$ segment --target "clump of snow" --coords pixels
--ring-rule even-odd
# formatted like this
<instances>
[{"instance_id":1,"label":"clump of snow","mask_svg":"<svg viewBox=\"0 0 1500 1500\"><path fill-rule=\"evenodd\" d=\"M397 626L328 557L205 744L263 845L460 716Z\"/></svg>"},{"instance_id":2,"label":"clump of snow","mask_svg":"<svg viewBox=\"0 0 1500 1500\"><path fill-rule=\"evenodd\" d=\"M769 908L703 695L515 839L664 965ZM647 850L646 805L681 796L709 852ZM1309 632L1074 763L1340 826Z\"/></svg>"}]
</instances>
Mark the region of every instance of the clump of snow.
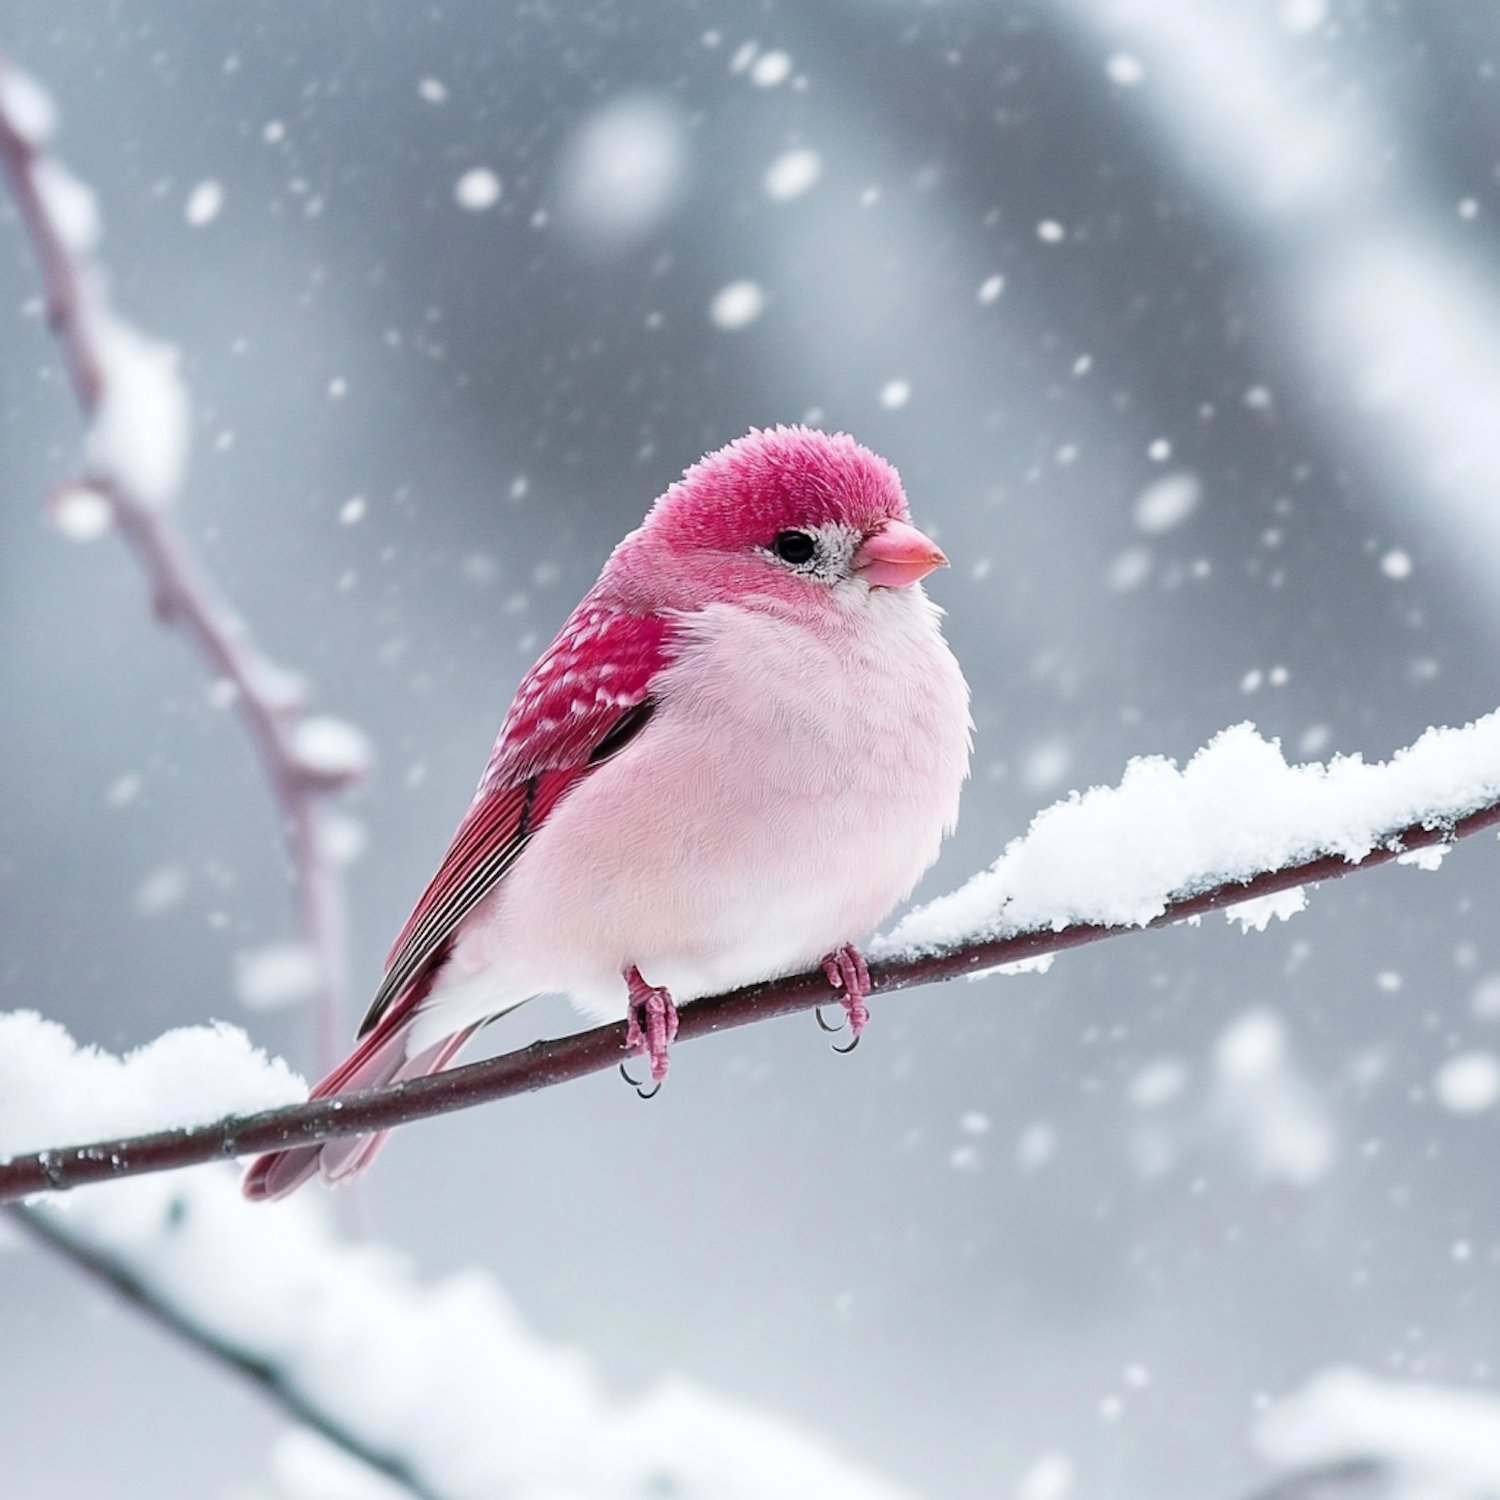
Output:
<instances>
[{"instance_id":1,"label":"clump of snow","mask_svg":"<svg viewBox=\"0 0 1500 1500\"><path fill-rule=\"evenodd\" d=\"M367 844L367 835L364 825L356 818L344 813L326 810L322 813L319 824L321 848L324 856L338 866L348 866L362 854Z\"/></svg>"},{"instance_id":2,"label":"clump of snow","mask_svg":"<svg viewBox=\"0 0 1500 1500\"><path fill-rule=\"evenodd\" d=\"M1326 749L1332 738L1332 730L1326 724L1314 724L1305 731L1298 742L1298 750L1301 755L1309 758L1317 755Z\"/></svg>"},{"instance_id":3,"label":"clump of snow","mask_svg":"<svg viewBox=\"0 0 1500 1500\"><path fill-rule=\"evenodd\" d=\"M476 167L467 171L458 178L454 188L454 197L459 206L472 212L484 211L498 203L502 195L502 182L494 172L484 167Z\"/></svg>"},{"instance_id":4,"label":"clump of snow","mask_svg":"<svg viewBox=\"0 0 1500 1500\"><path fill-rule=\"evenodd\" d=\"M557 190L562 221L587 240L605 249L618 249L639 239L661 220L677 200L687 172L688 142L687 129L675 104L660 96L635 94L606 103L580 125L561 154Z\"/></svg>"},{"instance_id":5,"label":"clump of snow","mask_svg":"<svg viewBox=\"0 0 1500 1500\"><path fill-rule=\"evenodd\" d=\"M298 723L294 736L295 753L302 766L318 776L331 779L354 778L364 774L371 764L371 752L368 742L362 733L347 722L329 715L307 717Z\"/></svg>"},{"instance_id":6,"label":"clump of snow","mask_svg":"<svg viewBox=\"0 0 1500 1500\"><path fill-rule=\"evenodd\" d=\"M1110 589L1116 592L1129 592L1144 582L1149 575L1153 564L1152 552L1142 545L1127 549L1114 560L1106 575L1106 582Z\"/></svg>"},{"instance_id":7,"label":"clump of snow","mask_svg":"<svg viewBox=\"0 0 1500 1500\"><path fill-rule=\"evenodd\" d=\"M1021 767L1021 779L1029 790L1041 791L1058 785L1068 773L1072 764L1072 751L1065 740L1052 739L1033 746L1024 755Z\"/></svg>"},{"instance_id":8,"label":"clump of snow","mask_svg":"<svg viewBox=\"0 0 1500 1500\"><path fill-rule=\"evenodd\" d=\"M1025 1471L1016 1489L1016 1500L1064 1500L1073 1490L1074 1468L1070 1459L1063 1453L1049 1453L1040 1458Z\"/></svg>"},{"instance_id":9,"label":"clump of snow","mask_svg":"<svg viewBox=\"0 0 1500 1500\"><path fill-rule=\"evenodd\" d=\"M403 1258L374 1246L341 1244L329 1225L325 1198L308 1193L282 1203L251 1205L239 1196L236 1172L217 1165L100 1185L65 1199L65 1212L43 1207L55 1229L126 1269L189 1324L272 1371L290 1392L367 1446L406 1464L427 1491L460 1500L548 1500L677 1494L743 1500L906 1500L904 1492L857 1466L784 1419L718 1398L680 1379L666 1380L630 1402L613 1401L582 1354L538 1341L492 1278L475 1269L424 1285ZM307 1489L316 1459L301 1445L277 1454L278 1479L293 1496L374 1495L378 1490Z\"/></svg>"},{"instance_id":10,"label":"clump of snow","mask_svg":"<svg viewBox=\"0 0 1500 1500\"><path fill-rule=\"evenodd\" d=\"M1135 926L1149 924L1174 900L1329 855L1357 862L1399 831L1414 824L1438 828L1500 799L1500 719L1498 712L1461 729L1431 729L1388 762L1367 765L1359 756L1337 757L1327 764L1287 765L1278 742L1266 742L1248 722L1223 731L1183 767L1159 756L1132 760L1119 786L1076 793L1038 814L1026 834L1012 842L997 863L957 891L911 913L872 949L883 956L902 950L933 951L972 939L1062 929L1072 925Z\"/></svg>"},{"instance_id":11,"label":"clump of snow","mask_svg":"<svg viewBox=\"0 0 1500 1500\"><path fill-rule=\"evenodd\" d=\"M808 148L795 148L780 155L767 170L763 179L763 190L771 200L779 202L789 201L809 191L818 182L822 169L822 162L817 152Z\"/></svg>"},{"instance_id":12,"label":"clump of snow","mask_svg":"<svg viewBox=\"0 0 1500 1500\"><path fill-rule=\"evenodd\" d=\"M1307 905L1304 887L1298 886L1289 889L1239 903L1226 909L1224 914L1230 922L1240 922L1242 932L1252 929L1262 933L1273 918L1286 921L1303 911Z\"/></svg>"},{"instance_id":13,"label":"clump of snow","mask_svg":"<svg viewBox=\"0 0 1500 1500\"><path fill-rule=\"evenodd\" d=\"M278 665L263 657L255 657L243 664L250 692L271 708L283 711L291 711L301 708L307 699L307 686L301 675L290 669Z\"/></svg>"},{"instance_id":14,"label":"clump of snow","mask_svg":"<svg viewBox=\"0 0 1500 1500\"><path fill-rule=\"evenodd\" d=\"M177 350L150 338L102 311L93 318L90 333L102 376L100 403L87 437L86 454L91 470L117 483L125 492L149 508L164 508L175 498L185 469L189 436L189 401L177 371Z\"/></svg>"},{"instance_id":15,"label":"clump of snow","mask_svg":"<svg viewBox=\"0 0 1500 1500\"><path fill-rule=\"evenodd\" d=\"M1030 973L1046 974L1055 960L1056 954L1048 953L1033 956L997 966L997 971L1003 974L1014 976ZM974 979L982 976L974 974Z\"/></svg>"},{"instance_id":16,"label":"clump of snow","mask_svg":"<svg viewBox=\"0 0 1500 1500\"><path fill-rule=\"evenodd\" d=\"M182 1126L195 1125L305 1100L307 1086L285 1063L253 1047L243 1032L223 1023L173 1030L122 1057L94 1047L80 1047L63 1027L30 1011L0 1013L0 1159L65 1143L109 1139Z\"/></svg>"},{"instance_id":17,"label":"clump of snow","mask_svg":"<svg viewBox=\"0 0 1500 1500\"><path fill-rule=\"evenodd\" d=\"M757 320L765 309L767 298L762 288L753 280L739 280L722 287L712 300L709 309L710 320L717 326L727 330L736 330L747 326Z\"/></svg>"},{"instance_id":18,"label":"clump of snow","mask_svg":"<svg viewBox=\"0 0 1500 1500\"><path fill-rule=\"evenodd\" d=\"M197 184L190 193L184 208L184 220L192 227L203 227L217 218L223 207L225 198L224 191L220 183L211 178Z\"/></svg>"},{"instance_id":19,"label":"clump of snow","mask_svg":"<svg viewBox=\"0 0 1500 1500\"><path fill-rule=\"evenodd\" d=\"M32 148L44 147L51 139L57 127L57 112L49 92L33 77L9 66L0 59L0 110L16 134Z\"/></svg>"},{"instance_id":20,"label":"clump of snow","mask_svg":"<svg viewBox=\"0 0 1500 1500\"><path fill-rule=\"evenodd\" d=\"M1019 1135L1015 1149L1016 1164L1023 1172L1034 1173L1047 1164L1056 1153L1058 1142L1056 1129L1048 1121L1035 1121L1025 1127Z\"/></svg>"},{"instance_id":21,"label":"clump of snow","mask_svg":"<svg viewBox=\"0 0 1500 1500\"><path fill-rule=\"evenodd\" d=\"M1154 1061L1143 1068L1131 1081L1128 1091L1129 1102L1143 1110L1160 1108L1178 1098L1188 1086L1188 1069L1178 1058L1166 1057Z\"/></svg>"},{"instance_id":22,"label":"clump of snow","mask_svg":"<svg viewBox=\"0 0 1500 1500\"><path fill-rule=\"evenodd\" d=\"M144 778L137 772L126 772L114 780L110 785L105 795L105 803L112 808L126 808L137 799L144 784Z\"/></svg>"},{"instance_id":23,"label":"clump of snow","mask_svg":"<svg viewBox=\"0 0 1500 1500\"><path fill-rule=\"evenodd\" d=\"M1476 985L1471 995L1470 1006L1473 1015L1482 1020L1492 1022L1500 1018L1500 974L1490 974L1481 979Z\"/></svg>"},{"instance_id":24,"label":"clump of snow","mask_svg":"<svg viewBox=\"0 0 1500 1500\"><path fill-rule=\"evenodd\" d=\"M976 296L981 304L988 305L998 300L1004 288L1004 276L996 274L987 278L981 285Z\"/></svg>"},{"instance_id":25,"label":"clump of snow","mask_svg":"<svg viewBox=\"0 0 1500 1500\"><path fill-rule=\"evenodd\" d=\"M1215 1049L1215 1117L1238 1142L1249 1168L1258 1178L1305 1188L1325 1177L1337 1157L1337 1140L1328 1109L1293 1066L1285 1024L1272 1012L1254 1009L1238 1018L1222 1035Z\"/></svg>"},{"instance_id":26,"label":"clump of snow","mask_svg":"<svg viewBox=\"0 0 1500 1500\"><path fill-rule=\"evenodd\" d=\"M1284 0L1279 9L1282 26L1292 35L1305 35L1322 25L1327 16L1327 0Z\"/></svg>"},{"instance_id":27,"label":"clump of snow","mask_svg":"<svg viewBox=\"0 0 1500 1500\"><path fill-rule=\"evenodd\" d=\"M776 87L789 77L792 69L792 60L785 51L773 50L764 53L757 57L749 70L749 76L752 83L759 87L766 88Z\"/></svg>"},{"instance_id":28,"label":"clump of snow","mask_svg":"<svg viewBox=\"0 0 1500 1500\"><path fill-rule=\"evenodd\" d=\"M254 951L237 955L235 962L235 987L238 997L247 1008L258 1011L278 1009L305 1001L317 992L321 976L321 968L316 954L304 944L285 943L269 945Z\"/></svg>"},{"instance_id":29,"label":"clump of snow","mask_svg":"<svg viewBox=\"0 0 1500 1500\"><path fill-rule=\"evenodd\" d=\"M1381 1380L1351 1368L1335 1368L1318 1375L1302 1391L1273 1405L1260 1419L1255 1432L1255 1443L1264 1458L1284 1468L1313 1468L1353 1461L1382 1462L1396 1470L1397 1493L1439 1497L1443 1500L1488 1500L1500 1486L1500 1399L1477 1391Z\"/></svg>"},{"instance_id":30,"label":"clump of snow","mask_svg":"<svg viewBox=\"0 0 1500 1500\"><path fill-rule=\"evenodd\" d=\"M1286 1050L1285 1030L1279 1019L1270 1012L1257 1010L1244 1014L1223 1034L1216 1050L1216 1060L1222 1075L1242 1079L1265 1076L1283 1064Z\"/></svg>"},{"instance_id":31,"label":"clump of snow","mask_svg":"<svg viewBox=\"0 0 1500 1500\"><path fill-rule=\"evenodd\" d=\"M75 256L84 257L91 253L97 245L102 233L101 221L94 192L54 159L44 156L33 164L32 178L47 218L62 244Z\"/></svg>"},{"instance_id":32,"label":"clump of snow","mask_svg":"<svg viewBox=\"0 0 1500 1500\"><path fill-rule=\"evenodd\" d=\"M1132 514L1136 525L1144 533L1157 534L1174 528L1190 517L1197 508L1201 495L1201 484L1192 473L1179 473L1167 476L1152 483L1139 495Z\"/></svg>"},{"instance_id":33,"label":"clump of snow","mask_svg":"<svg viewBox=\"0 0 1500 1500\"><path fill-rule=\"evenodd\" d=\"M152 917L161 915L176 906L188 892L188 875L179 864L168 864L153 870L138 885L134 898L136 910L143 916Z\"/></svg>"},{"instance_id":34,"label":"clump of snow","mask_svg":"<svg viewBox=\"0 0 1500 1500\"><path fill-rule=\"evenodd\" d=\"M879 398L881 406L889 410L899 409L908 403L911 393L911 384L903 379L896 379L886 383L881 389Z\"/></svg>"},{"instance_id":35,"label":"clump of snow","mask_svg":"<svg viewBox=\"0 0 1500 1500\"><path fill-rule=\"evenodd\" d=\"M1434 1092L1443 1107L1456 1114L1476 1114L1490 1109L1500 1097L1500 1061L1488 1051L1472 1051L1450 1058L1437 1072L1433 1081Z\"/></svg>"},{"instance_id":36,"label":"clump of snow","mask_svg":"<svg viewBox=\"0 0 1500 1500\"><path fill-rule=\"evenodd\" d=\"M1144 81L1145 71L1139 59L1128 53L1121 52L1112 54L1106 61L1105 72L1110 81L1122 87L1136 87Z\"/></svg>"},{"instance_id":37,"label":"clump of snow","mask_svg":"<svg viewBox=\"0 0 1500 1500\"><path fill-rule=\"evenodd\" d=\"M48 500L48 516L60 534L72 541L85 542L96 540L108 532L113 524L113 508L108 498L92 487L80 484L67 484L54 491Z\"/></svg>"},{"instance_id":38,"label":"clump of snow","mask_svg":"<svg viewBox=\"0 0 1500 1500\"><path fill-rule=\"evenodd\" d=\"M1398 857L1396 862L1401 865L1413 867L1426 872L1434 872L1440 869L1452 846L1445 844L1437 844L1404 853Z\"/></svg>"}]
</instances>

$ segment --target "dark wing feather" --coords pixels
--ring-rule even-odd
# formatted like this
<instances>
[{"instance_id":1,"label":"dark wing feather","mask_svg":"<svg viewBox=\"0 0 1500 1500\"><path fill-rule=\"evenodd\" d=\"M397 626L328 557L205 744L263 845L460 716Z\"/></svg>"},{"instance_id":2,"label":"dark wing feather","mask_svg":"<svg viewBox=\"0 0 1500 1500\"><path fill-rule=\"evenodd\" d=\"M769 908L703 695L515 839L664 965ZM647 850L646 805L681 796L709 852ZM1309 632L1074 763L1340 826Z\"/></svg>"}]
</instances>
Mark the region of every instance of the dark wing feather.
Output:
<instances>
[{"instance_id":1,"label":"dark wing feather","mask_svg":"<svg viewBox=\"0 0 1500 1500\"><path fill-rule=\"evenodd\" d=\"M586 598L519 687L479 788L437 872L410 915L389 955L386 972L358 1033L365 1036L443 953L464 917L500 882L571 785L617 754L640 732L652 712L651 681L670 658L671 621L615 612Z\"/></svg>"}]
</instances>

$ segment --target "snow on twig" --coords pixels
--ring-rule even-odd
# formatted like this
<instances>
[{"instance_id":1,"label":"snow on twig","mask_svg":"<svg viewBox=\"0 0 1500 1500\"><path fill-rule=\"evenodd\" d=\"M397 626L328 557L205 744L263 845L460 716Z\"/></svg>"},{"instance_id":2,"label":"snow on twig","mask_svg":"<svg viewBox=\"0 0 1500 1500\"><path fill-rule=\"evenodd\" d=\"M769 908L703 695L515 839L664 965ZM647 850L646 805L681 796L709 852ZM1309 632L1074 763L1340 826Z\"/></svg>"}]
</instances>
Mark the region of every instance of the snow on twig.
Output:
<instances>
[{"instance_id":1,"label":"snow on twig","mask_svg":"<svg viewBox=\"0 0 1500 1500\"><path fill-rule=\"evenodd\" d=\"M1263 927L1268 915L1290 916L1303 905L1286 897L1306 885L1397 860L1430 869L1454 841L1500 823L1500 715L1498 711L1462 729L1431 730L1383 765L1342 757L1327 765L1287 767L1278 749L1244 726L1224 732L1180 770L1159 758L1132 762L1119 788L1096 788L1046 809L989 872L911 916L875 948L870 970L875 994L1039 962L1064 949L1221 910L1248 926ZM255 1114L78 1146L38 1150L7 1117L0 1089L0 1200L376 1130L548 1086L614 1066L626 1055L624 1022L596 1028L422 1079ZM678 1042L816 1006L829 999L827 982L820 972L760 984L683 1006ZM24 1032L0 1028L0 1079L7 1045L23 1053L16 1071L38 1071Z\"/></svg>"},{"instance_id":2,"label":"snow on twig","mask_svg":"<svg viewBox=\"0 0 1500 1500\"><path fill-rule=\"evenodd\" d=\"M28 1011L0 1013L0 1152L39 1149L62 1134L142 1133L163 1128L211 1124L228 1112L245 1113L286 1105L306 1096L306 1083L284 1063L253 1047L243 1030L223 1023L174 1029L121 1058L95 1047L80 1047L60 1024Z\"/></svg>"},{"instance_id":3,"label":"snow on twig","mask_svg":"<svg viewBox=\"0 0 1500 1500\"><path fill-rule=\"evenodd\" d=\"M40 1206L11 1204L5 1209L23 1228L51 1250L147 1313L152 1320L254 1382L298 1421L362 1463L393 1480L418 1500L443 1500L391 1453L370 1447L302 1395L277 1366L225 1338L213 1320L195 1317L178 1306L144 1275L138 1259L121 1254L116 1246L84 1236L67 1218ZM187 1203L185 1199L173 1199L174 1206Z\"/></svg>"},{"instance_id":4,"label":"snow on twig","mask_svg":"<svg viewBox=\"0 0 1500 1500\"><path fill-rule=\"evenodd\" d=\"M208 577L169 514L185 471L190 426L188 398L176 371L176 351L119 320L108 302L103 275L92 258L100 227L92 193L48 152L56 115L44 88L0 57L0 161L44 277L48 320L62 347L76 396L90 424L85 446L86 473L59 489L52 500L61 525L79 536L97 534L97 520L114 523L145 571L158 617L185 635L211 670L223 696L234 703L253 742L281 811L296 885L301 941L313 956L318 1008L316 1051L319 1064L330 1066L343 1047L344 937L338 850L321 799L363 777L370 757L362 735L335 719L308 716L305 690L299 680L266 657Z\"/></svg>"},{"instance_id":5,"label":"snow on twig","mask_svg":"<svg viewBox=\"0 0 1500 1500\"><path fill-rule=\"evenodd\" d=\"M1400 1500L1489 1500L1500 1491L1500 1399L1486 1391L1380 1379L1355 1369L1337 1368L1323 1371L1299 1391L1273 1404L1256 1423L1255 1445L1266 1460L1292 1472L1264 1493L1268 1496L1295 1495L1299 1475L1378 1474L1387 1478L1379 1493Z\"/></svg>"},{"instance_id":6,"label":"snow on twig","mask_svg":"<svg viewBox=\"0 0 1500 1500\"><path fill-rule=\"evenodd\" d=\"M326 1203L311 1195L266 1208L241 1199L233 1172L221 1165L106 1187L63 1204L11 1208L34 1233L201 1347L253 1380L298 1418L330 1440L427 1500L618 1500L650 1494L702 1495L727 1500L908 1500L909 1496L782 1420L723 1400L681 1380L665 1380L630 1402L611 1400L583 1355L539 1342L487 1274L469 1270L435 1284L420 1284L403 1259L380 1248L342 1243L329 1223Z\"/></svg>"},{"instance_id":7,"label":"snow on twig","mask_svg":"<svg viewBox=\"0 0 1500 1500\"><path fill-rule=\"evenodd\" d=\"M1134 759L1118 787L1097 787L1044 809L991 869L904 919L883 948L937 951L977 934L991 937L1080 924L1110 927L1146 925L1183 897L1330 856L1357 864L1398 831L1419 825L1436 833L1500 798L1500 716L1499 711L1461 729L1430 729L1386 763L1366 764L1360 756L1336 757L1327 764L1287 765L1278 743L1264 740L1248 722L1223 730L1182 768L1159 756ZM1263 912L1248 919L1263 927Z\"/></svg>"}]
</instances>

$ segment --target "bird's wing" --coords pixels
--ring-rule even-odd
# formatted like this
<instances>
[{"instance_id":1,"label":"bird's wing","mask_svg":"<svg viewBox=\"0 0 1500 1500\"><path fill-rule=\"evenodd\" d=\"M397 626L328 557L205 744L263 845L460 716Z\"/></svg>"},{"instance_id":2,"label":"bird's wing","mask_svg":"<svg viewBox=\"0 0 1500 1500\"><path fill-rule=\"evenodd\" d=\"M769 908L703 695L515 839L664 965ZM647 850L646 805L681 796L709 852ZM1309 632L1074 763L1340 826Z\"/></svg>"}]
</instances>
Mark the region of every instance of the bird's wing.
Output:
<instances>
[{"instance_id":1,"label":"bird's wing","mask_svg":"<svg viewBox=\"0 0 1500 1500\"><path fill-rule=\"evenodd\" d=\"M592 605L586 598L519 687L480 786L438 870L409 917L388 957L386 973L359 1030L364 1037L445 951L461 921L503 877L566 791L622 749L644 726L654 709L651 682L671 657L672 621L659 616L628 615Z\"/></svg>"}]
</instances>

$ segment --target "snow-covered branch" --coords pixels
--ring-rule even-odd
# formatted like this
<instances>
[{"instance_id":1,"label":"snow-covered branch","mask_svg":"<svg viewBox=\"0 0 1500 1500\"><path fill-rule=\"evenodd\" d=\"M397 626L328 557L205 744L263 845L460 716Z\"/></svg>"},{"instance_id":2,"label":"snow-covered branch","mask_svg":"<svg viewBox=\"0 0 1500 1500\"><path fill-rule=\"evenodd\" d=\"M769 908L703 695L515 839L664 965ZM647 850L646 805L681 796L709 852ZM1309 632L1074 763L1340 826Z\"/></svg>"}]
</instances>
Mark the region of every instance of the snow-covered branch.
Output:
<instances>
[{"instance_id":1,"label":"snow-covered branch","mask_svg":"<svg viewBox=\"0 0 1500 1500\"><path fill-rule=\"evenodd\" d=\"M165 1296L141 1266L106 1242L92 1240L65 1217L38 1205L11 1204L6 1210L24 1229L64 1259L148 1314L154 1321L253 1382L300 1423L361 1462L391 1479L419 1500L442 1500L438 1493L423 1484L401 1459L371 1447L302 1393L278 1365L227 1339L213 1322L197 1318Z\"/></svg>"},{"instance_id":2,"label":"snow-covered branch","mask_svg":"<svg viewBox=\"0 0 1500 1500\"><path fill-rule=\"evenodd\" d=\"M338 719L309 715L306 689L297 677L270 660L210 580L170 515L187 461L190 423L188 397L176 371L176 351L121 321L110 305L102 272L92 258L101 231L94 196L47 149L56 126L54 108L43 87L0 57L0 160L44 277L48 320L61 344L78 401L89 422L83 476L56 488L49 503L63 532L84 539L114 524L146 573L157 617L185 635L213 673L217 699L235 705L254 744L280 809L298 894L300 936L316 982L308 987L318 999L317 1051L319 1063L330 1065L342 1049L345 975L342 900L337 841L320 801L366 774L369 756L362 735Z\"/></svg>"},{"instance_id":3,"label":"snow-covered branch","mask_svg":"<svg viewBox=\"0 0 1500 1500\"><path fill-rule=\"evenodd\" d=\"M1181 769L1156 756L1132 762L1119 787L1093 789L1045 809L993 867L955 893L913 913L871 951L875 995L1012 966L1038 968L1063 949L1225 910L1248 929L1302 910L1304 886L1398 860L1433 870L1454 841L1500 823L1500 715L1500 710L1462 729L1432 729L1386 764L1367 764L1357 757L1294 767L1246 724L1223 732ZM119 1065L126 1134L81 1146L45 1149L46 1142L117 1116L98 1080L77 1084L74 1070L103 1067L97 1053L61 1058L70 1045L59 1029L23 1013L0 1023L0 1200L381 1129L556 1084L616 1065L625 1055L625 1024L605 1025L420 1080L286 1107L287 1074L265 1063L261 1112L224 1117L160 1081L147 1091L130 1086L134 1069L162 1070L158 1053L170 1036ZM819 972L766 983L683 1006L678 1042L817 1006L831 997ZM246 1045L238 1033L221 1028L188 1032L198 1078L214 1052L226 1047L243 1066ZM48 1109L47 1100L83 1095L96 1102L85 1117Z\"/></svg>"},{"instance_id":4,"label":"snow-covered branch","mask_svg":"<svg viewBox=\"0 0 1500 1500\"><path fill-rule=\"evenodd\" d=\"M540 1342L487 1274L471 1269L433 1285L419 1282L402 1258L380 1248L343 1242L330 1224L326 1203L312 1194L266 1208L242 1200L232 1171L223 1165L119 1184L64 1202L25 1209L27 1227L166 1325L253 1380L299 1421L419 1496L437 1500L539 1500L566 1495L581 1500L613 1500L650 1494L708 1495L727 1500L911 1500L908 1495L781 1419L726 1401L682 1380L665 1380L631 1401L611 1400L582 1354Z\"/></svg>"},{"instance_id":5,"label":"snow-covered branch","mask_svg":"<svg viewBox=\"0 0 1500 1500\"><path fill-rule=\"evenodd\" d=\"M1381 1379L1354 1368L1324 1370L1299 1391L1274 1403L1256 1423L1255 1444L1263 1457L1284 1471L1282 1478L1254 1496L1252 1500L1316 1500L1319 1496L1377 1494L1387 1500L1488 1500L1500 1491L1500 1400L1487 1391Z\"/></svg>"}]
</instances>

